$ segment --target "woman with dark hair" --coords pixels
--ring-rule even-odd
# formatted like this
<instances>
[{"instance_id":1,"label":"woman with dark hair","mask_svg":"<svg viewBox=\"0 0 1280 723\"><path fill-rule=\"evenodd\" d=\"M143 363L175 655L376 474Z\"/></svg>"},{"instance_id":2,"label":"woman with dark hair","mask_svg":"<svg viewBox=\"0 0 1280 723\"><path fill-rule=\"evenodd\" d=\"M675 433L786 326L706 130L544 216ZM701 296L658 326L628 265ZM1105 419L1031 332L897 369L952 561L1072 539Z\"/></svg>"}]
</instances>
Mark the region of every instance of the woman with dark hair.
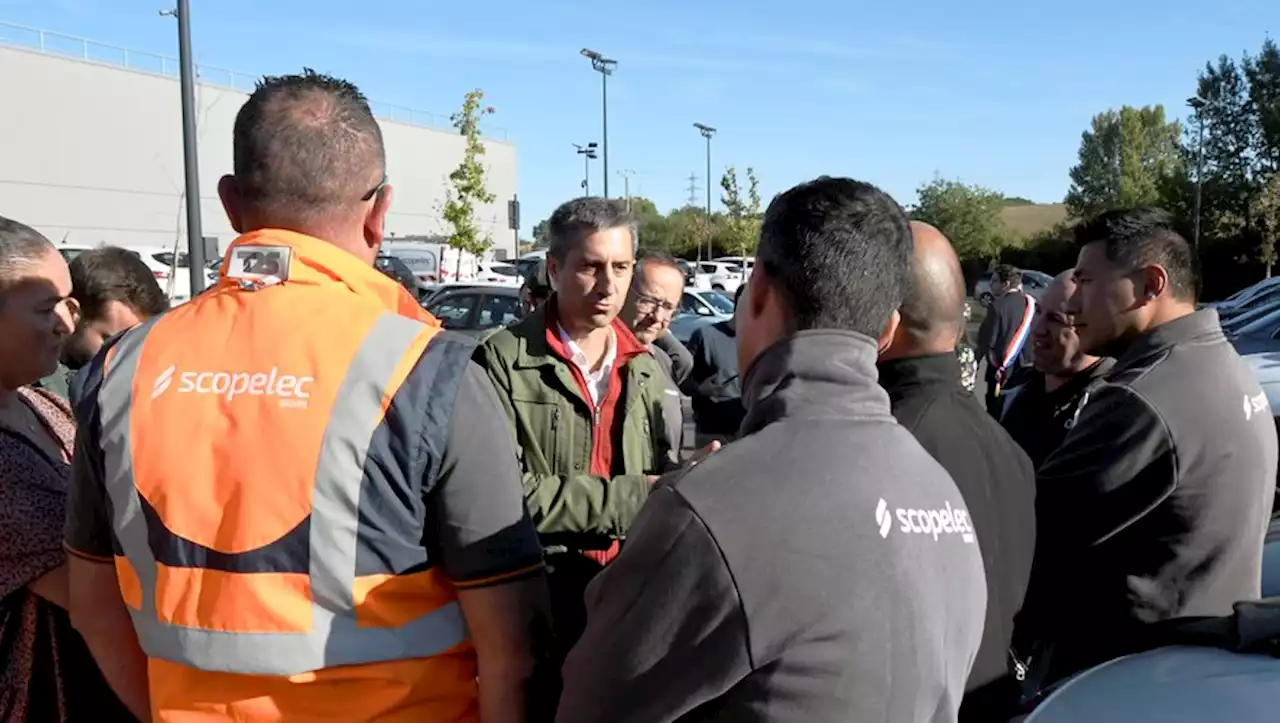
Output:
<instances>
[{"instance_id":1,"label":"woman with dark hair","mask_svg":"<svg viewBox=\"0 0 1280 723\"><path fill-rule=\"evenodd\" d=\"M67 612L69 597L67 567L62 542L76 424L67 401L32 385L56 369L62 343L75 326L75 302L70 299L71 281L65 260L43 236L26 226L0 217L0 340L0 458L0 722L134 721L110 691L82 639L72 627Z\"/></svg>"}]
</instances>

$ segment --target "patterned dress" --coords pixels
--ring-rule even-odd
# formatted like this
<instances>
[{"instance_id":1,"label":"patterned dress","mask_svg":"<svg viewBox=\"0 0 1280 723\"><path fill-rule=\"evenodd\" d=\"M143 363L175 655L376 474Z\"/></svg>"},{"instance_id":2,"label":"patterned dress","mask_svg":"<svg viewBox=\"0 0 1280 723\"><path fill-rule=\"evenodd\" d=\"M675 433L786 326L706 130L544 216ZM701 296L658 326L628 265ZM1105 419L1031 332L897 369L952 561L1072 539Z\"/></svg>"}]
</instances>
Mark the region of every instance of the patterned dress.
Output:
<instances>
[{"instance_id":1,"label":"patterned dress","mask_svg":"<svg viewBox=\"0 0 1280 723\"><path fill-rule=\"evenodd\" d=\"M21 388L15 403L25 404L63 452L56 460L30 438L31 431L0 424L0 723L74 723L78 721L134 721L107 686L81 637L71 626L66 610L28 591L26 586L65 562L62 541L70 474L70 460L74 446L75 426L67 401L43 389Z\"/></svg>"},{"instance_id":2,"label":"patterned dress","mask_svg":"<svg viewBox=\"0 0 1280 723\"><path fill-rule=\"evenodd\" d=\"M971 309L969 303L965 301L964 310L964 317L965 327L958 342L956 351L961 371L961 383L967 391L973 392L975 388L978 364L975 351L969 340L968 329L968 323L971 317Z\"/></svg>"}]
</instances>

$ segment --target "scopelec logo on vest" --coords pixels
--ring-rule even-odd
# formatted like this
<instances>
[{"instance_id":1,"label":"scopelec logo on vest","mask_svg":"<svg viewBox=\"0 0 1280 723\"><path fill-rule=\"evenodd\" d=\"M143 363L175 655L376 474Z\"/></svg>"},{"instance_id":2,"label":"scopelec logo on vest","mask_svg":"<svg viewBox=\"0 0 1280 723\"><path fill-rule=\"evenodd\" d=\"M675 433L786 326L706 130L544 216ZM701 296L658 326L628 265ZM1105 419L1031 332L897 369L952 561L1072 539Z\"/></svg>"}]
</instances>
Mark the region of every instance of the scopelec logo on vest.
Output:
<instances>
[{"instance_id":1,"label":"scopelec logo on vest","mask_svg":"<svg viewBox=\"0 0 1280 723\"><path fill-rule=\"evenodd\" d=\"M882 538L887 538L893 526L893 518L897 518L901 533L931 535L935 543L941 535L959 534L963 543L970 544L976 541L971 519L966 510L961 508L953 508L948 501L943 508L929 509L920 509L898 508L891 511L885 499L880 498L875 511L875 518Z\"/></svg>"},{"instance_id":2,"label":"scopelec logo on vest","mask_svg":"<svg viewBox=\"0 0 1280 723\"><path fill-rule=\"evenodd\" d=\"M175 365L171 365L159 374L154 383L151 398L157 399L172 387L175 380L177 381L176 393L220 396L228 402L243 396L277 398L281 407L304 408L308 406L310 395L308 387L315 381L315 377L281 374L277 367L273 367L267 372L233 372L179 371Z\"/></svg>"}]
</instances>

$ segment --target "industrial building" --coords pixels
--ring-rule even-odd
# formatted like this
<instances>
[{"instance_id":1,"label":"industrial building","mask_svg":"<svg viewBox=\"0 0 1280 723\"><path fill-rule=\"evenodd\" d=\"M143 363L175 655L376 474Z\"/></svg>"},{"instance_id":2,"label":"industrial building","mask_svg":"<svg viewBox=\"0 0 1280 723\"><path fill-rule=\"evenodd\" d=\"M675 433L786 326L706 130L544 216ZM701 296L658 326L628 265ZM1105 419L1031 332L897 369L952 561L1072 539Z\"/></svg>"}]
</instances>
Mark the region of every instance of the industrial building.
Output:
<instances>
[{"instance_id":1,"label":"industrial building","mask_svg":"<svg viewBox=\"0 0 1280 723\"><path fill-rule=\"evenodd\" d=\"M0 116L0 214L34 226L55 242L84 245L107 244L185 247L184 180L179 65L176 59L37 30L0 23L0 94L6 109ZM462 160L465 139L448 125L448 117L372 102L386 141L388 176L396 192L388 222L388 233L396 237L437 237L448 234L441 214L450 173ZM218 178L232 171L232 130L235 117L257 78L253 75L199 65L196 107L203 236L215 239L220 250L234 237L215 191ZM498 258L516 256L515 232L510 229L508 202L517 194L516 149L499 134L486 133L484 163L495 202L477 208L476 224L491 235Z\"/></svg>"}]
</instances>

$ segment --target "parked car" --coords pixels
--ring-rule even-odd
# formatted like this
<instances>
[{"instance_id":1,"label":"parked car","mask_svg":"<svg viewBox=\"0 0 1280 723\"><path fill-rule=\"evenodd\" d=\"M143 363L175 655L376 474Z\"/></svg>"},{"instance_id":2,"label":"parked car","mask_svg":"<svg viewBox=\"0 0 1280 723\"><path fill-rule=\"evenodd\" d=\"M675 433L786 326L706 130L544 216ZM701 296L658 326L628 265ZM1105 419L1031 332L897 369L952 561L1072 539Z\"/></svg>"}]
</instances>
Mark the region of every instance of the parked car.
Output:
<instances>
[{"instance_id":1,"label":"parked car","mask_svg":"<svg viewBox=\"0 0 1280 723\"><path fill-rule=\"evenodd\" d=\"M145 263L165 293L173 302L182 303L190 300L191 288L189 273L188 254L180 251L176 256L172 247L158 246L124 246L124 248L134 253ZM99 246L58 244L57 249L68 263L81 253Z\"/></svg>"},{"instance_id":2,"label":"parked car","mask_svg":"<svg viewBox=\"0 0 1280 723\"><path fill-rule=\"evenodd\" d=\"M701 326L733 318L734 306L733 299L723 292L712 290L686 289L682 296L681 303L670 325L670 331L675 338L683 343L687 343L696 329Z\"/></svg>"},{"instance_id":3,"label":"parked car","mask_svg":"<svg viewBox=\"0 0 1280 723\"><path fill-rule=\"evenodd\" d=\"M440 320L443 328L467 334L480 339L522 318L523 310L518 287L489 285L470 287L452 288L439 292L425 304L427 311Z\"/></svg>"},{"instance_id":4,"label":"parked car","mask_svg":"<svg viewBox=\"0 0 1280 723\"><path fill-rule=\"evenodd\" d=\"M1240 290L1223 300L1214 302L1207 302L1200 304L1202 308L1217 308L1220 315L1229 314L1250 303L1255 301L1258 297L1276 289L1280 289L1280 277L1271 277L1250 285Z\"/></svg>"},{"instance_id":5,"label":"parked car","mask_svg":"<svg viewBox=\"0 0 1280 723\"><path fill-rule=\"evenodd\" d=\"M508 285L519 287L523 279L517 266L509 263L494 261L482 261L477 263L477 270L474 282Z\"/></svg>"},{"instance_id":6,"label":"parked car","mask_svg":"<svg viewBox=\"0 0 1280 723\"><path fill-rule=\"evenodd\" d=\"M714 261L704 261L697 264L697 274L706 275L711 289L734 293L745 279L745 273L743 267L737 264Z\"/></svg>"},{"instance_id":7,"label":"parked car","mask_svg":"<svg viewBox=\"0 0 1280 723\"><path fill-rule=\"evenodd\" d=\"M375 258L374 267L385 275L401 284L416 300L421 298L422 290L416 276L403 260L394 255L380 254Z\"/></svg>"},{"instance_id":8,"label":"parked car","mask_svg":"<svg viewBox=\"0 0 1280 723\"><path fill-rule=\"evenodd\" d=\"M451 291L473 289L504 288L508 288L507 284L496 284L484 282L446 282L423 285L420 301L424 307L431 303L438 295Z\"/></svg>"},{"instance_id":9,"label":"parked car","mask_svg":"<svg viewBox=\"0 0 1280 723\"><path fill-rule=\"evenodd\" d=\"M1023 290L1038 301L1048 286L1052 281L1053 277L1042 272L1031 270L1021 270ZM975 284L973 296L981 305L988 306L993 298L990 289L993 274L988 274Z\"/></svg>"}]
</instances>

